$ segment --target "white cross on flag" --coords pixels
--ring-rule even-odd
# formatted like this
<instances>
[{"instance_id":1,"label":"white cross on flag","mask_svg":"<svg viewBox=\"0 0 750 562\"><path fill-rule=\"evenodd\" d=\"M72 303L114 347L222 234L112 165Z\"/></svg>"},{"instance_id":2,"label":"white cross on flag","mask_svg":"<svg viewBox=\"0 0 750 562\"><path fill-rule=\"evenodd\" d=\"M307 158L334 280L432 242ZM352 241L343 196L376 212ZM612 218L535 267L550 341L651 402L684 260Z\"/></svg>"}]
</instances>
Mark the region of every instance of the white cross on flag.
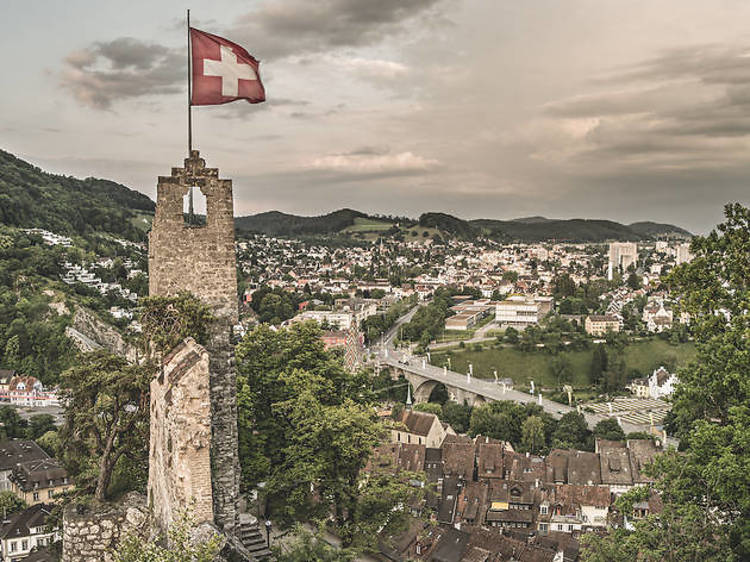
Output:
<instances>
[{"instance_id":1,"label":"white cross on flag","mask_svg":"<svg viewBox=\"0 0 750 562\"><path fill-rule=\"evenodd\" d=\"M265 101L265 92L259 76L259 62L242 47L223 38L190 27L192 58L192 86L191 105L211 105L228 103L240 99L245 99L251 103L259 103Z\"/></svg>"}]
</instances>

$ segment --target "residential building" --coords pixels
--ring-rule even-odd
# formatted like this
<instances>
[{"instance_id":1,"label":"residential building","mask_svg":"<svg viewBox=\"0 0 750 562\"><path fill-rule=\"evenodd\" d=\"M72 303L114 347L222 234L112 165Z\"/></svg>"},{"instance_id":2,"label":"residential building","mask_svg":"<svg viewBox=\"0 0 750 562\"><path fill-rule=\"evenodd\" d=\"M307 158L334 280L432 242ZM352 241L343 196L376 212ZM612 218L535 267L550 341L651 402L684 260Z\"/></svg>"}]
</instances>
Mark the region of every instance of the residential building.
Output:
<instances>
[{"instance_id":1,"label":"residential building","mask_svg":"<svg viewBox=\"0 0 750 562\"><path fill-rule=\"evenodd\" d=\"M10 562L16 562L26 559L33 549L44 548L61 539L61 533L58 527L48 529L48 521L51 512L52 506L40 503L30 507L23 511L16 514L0 528L0 551L3 561Z\"/></svg>"},{"instance_id":2,"label":"residential building","mask_svg":"<svg viewBox=\"0 0 750 562\"><path fill-rule=\"evenodd\" d=\"M633 478L630 463L630 455L625 443L600 439L596 439L596 452L599 454L602 480L602 485L608 486L612 493L619 495L630 490L633 486Z\"/></svg>"},{"instance_id":3,"label":"residential building","mask_svg":"<svg viewBox=\"0 0 750 562\"><path fill-rule=\"evenodd\" d=\"M609 332L619 332L621 327L621 322L618 317L611 315L591 315L586 317L584 324L586 333L593 336L598 337L604 336Z\"/></svg>"},{"instance_id":4,"label":"residential building","mask_svg":"<svg viewBox=\"0 0 750 562\"><path fill-rule=\"evenodd\" d=\"M53 457L19 463L13 470L10 479L12 484L11 489L15 495L30 505L34 505L42 503L52 503L59 494L72 489L73 485L68 476L67 470Z\"/></svg>"},{"instance_id":5,"label":"residential building","mask_svg":"<svg viewBox=\"0 0 750 562\"><path fill-rule=\"evenodd\" d=\"M12 489L11 475L13 470L17 465L31 461L48 459L49 455L34 442L30 440L10 439L0 442L0 491L7 491Z\"/></svg>"}]
</instances>

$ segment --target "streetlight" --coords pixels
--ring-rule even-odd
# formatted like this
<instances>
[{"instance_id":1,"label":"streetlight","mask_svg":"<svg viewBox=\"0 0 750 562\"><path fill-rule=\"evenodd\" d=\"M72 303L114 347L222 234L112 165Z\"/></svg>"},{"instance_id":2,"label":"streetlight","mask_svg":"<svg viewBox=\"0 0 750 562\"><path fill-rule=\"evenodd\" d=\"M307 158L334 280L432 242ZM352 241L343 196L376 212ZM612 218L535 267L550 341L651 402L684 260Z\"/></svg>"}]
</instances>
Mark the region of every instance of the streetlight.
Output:
<instances>
[{"instance_id":1,"label":"streetlight","mask_svg":"<svg viewBox=\"0 0 750 562\"><path fill-rule=\"evenodd\" d=\"M267 519L264 524L265 526L267 538L267 546L270 550L270 535L272 526L272 522L271 521Z\"/></svg>"}]
</instances>

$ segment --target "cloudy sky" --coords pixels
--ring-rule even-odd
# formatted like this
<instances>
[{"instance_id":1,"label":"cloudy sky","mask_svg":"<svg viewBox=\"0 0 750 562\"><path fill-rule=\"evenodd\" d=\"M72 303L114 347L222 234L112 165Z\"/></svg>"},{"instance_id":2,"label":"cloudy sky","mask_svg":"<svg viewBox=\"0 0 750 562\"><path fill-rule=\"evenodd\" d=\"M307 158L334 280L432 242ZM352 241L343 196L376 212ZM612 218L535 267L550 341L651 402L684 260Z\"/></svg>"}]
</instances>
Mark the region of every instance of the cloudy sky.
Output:
<instances>
[{"instance_id":1,"label":"cloudy sky","mask_svg":"<svg viewBox=\"0 0 750 562\"><path fill-rule=\"evenodd\" d=\"M208 162L234 181L236 215L276 210L312 215L347 206L369 212L416 216L425 211L443 211L467 218L510 218L528 215L665 221L702 233L720 220L722 207L727 201L750 201L750 1L736 0L275 0L248 1L213 0L191 2L193 25L240 43L259 59L268 102L255 106L244 102L194 109L194 141ZM168 1L34 1L5 3L0 28L4 78L0 90L0 147L57 173L111 178L153 196L157 176L180 164L186 153L185 3Z\"/></svg>"}]
</instances>

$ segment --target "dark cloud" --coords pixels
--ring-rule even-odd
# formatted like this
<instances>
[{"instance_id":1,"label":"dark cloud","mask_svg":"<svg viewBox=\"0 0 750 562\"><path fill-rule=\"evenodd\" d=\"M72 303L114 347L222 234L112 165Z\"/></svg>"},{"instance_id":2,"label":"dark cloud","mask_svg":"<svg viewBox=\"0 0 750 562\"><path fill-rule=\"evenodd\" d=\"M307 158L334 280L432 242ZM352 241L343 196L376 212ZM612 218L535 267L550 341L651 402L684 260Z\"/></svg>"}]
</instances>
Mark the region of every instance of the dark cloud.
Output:
<instances>
[{"instance_id":1,"label":"dark cloud","mask_svg":"<svg viewBox=\"0 0 750 562\"><path fill-rule=\"evenodd\" d=\"M427 14L440 0L293 0L286 2L266 2L257 9L241 17L231 28L230 33L242 40L262 59L278 58L291 55L315 53L341 47L358 47L378 43L387 37L404 29L405 23L418 16Z\"/></svg>"},{"instance_id":2,"label":"dark cloud","mask_svg":"<svg viewBox=\"0 0 750 562\"><path fill-rule=\"evenodd\" d=\"M744 166L747 137L750 130L750 45L720 46L711 45L687 47L668 51L659 56L610 74L602 83L609 85L611 90L546 104L544 113L551 118L591 123L589 130L572 145L567 165L571 167L580 166L576 173L584 175L606 173L620 175L626 167L635 166L657 172L661 170L717 171Z\"/></svg>"},{"instance_id":3,"label":"dark cloud","mask_svg":"<svg viewBox=\"0 0 750 562\"><path fill-rule=\"evenodd\" d=\"M163 94L179 92L184 89L186 66L184 52L157 44L144 42L133 38L122 37L109 42L97 42L82 50L71 53L64 59L64 68L60 77L63 86L71 91L76 99L85 105L98 109L109 109L114 101L151 94Z\"/></svg>"}]
</instances>

